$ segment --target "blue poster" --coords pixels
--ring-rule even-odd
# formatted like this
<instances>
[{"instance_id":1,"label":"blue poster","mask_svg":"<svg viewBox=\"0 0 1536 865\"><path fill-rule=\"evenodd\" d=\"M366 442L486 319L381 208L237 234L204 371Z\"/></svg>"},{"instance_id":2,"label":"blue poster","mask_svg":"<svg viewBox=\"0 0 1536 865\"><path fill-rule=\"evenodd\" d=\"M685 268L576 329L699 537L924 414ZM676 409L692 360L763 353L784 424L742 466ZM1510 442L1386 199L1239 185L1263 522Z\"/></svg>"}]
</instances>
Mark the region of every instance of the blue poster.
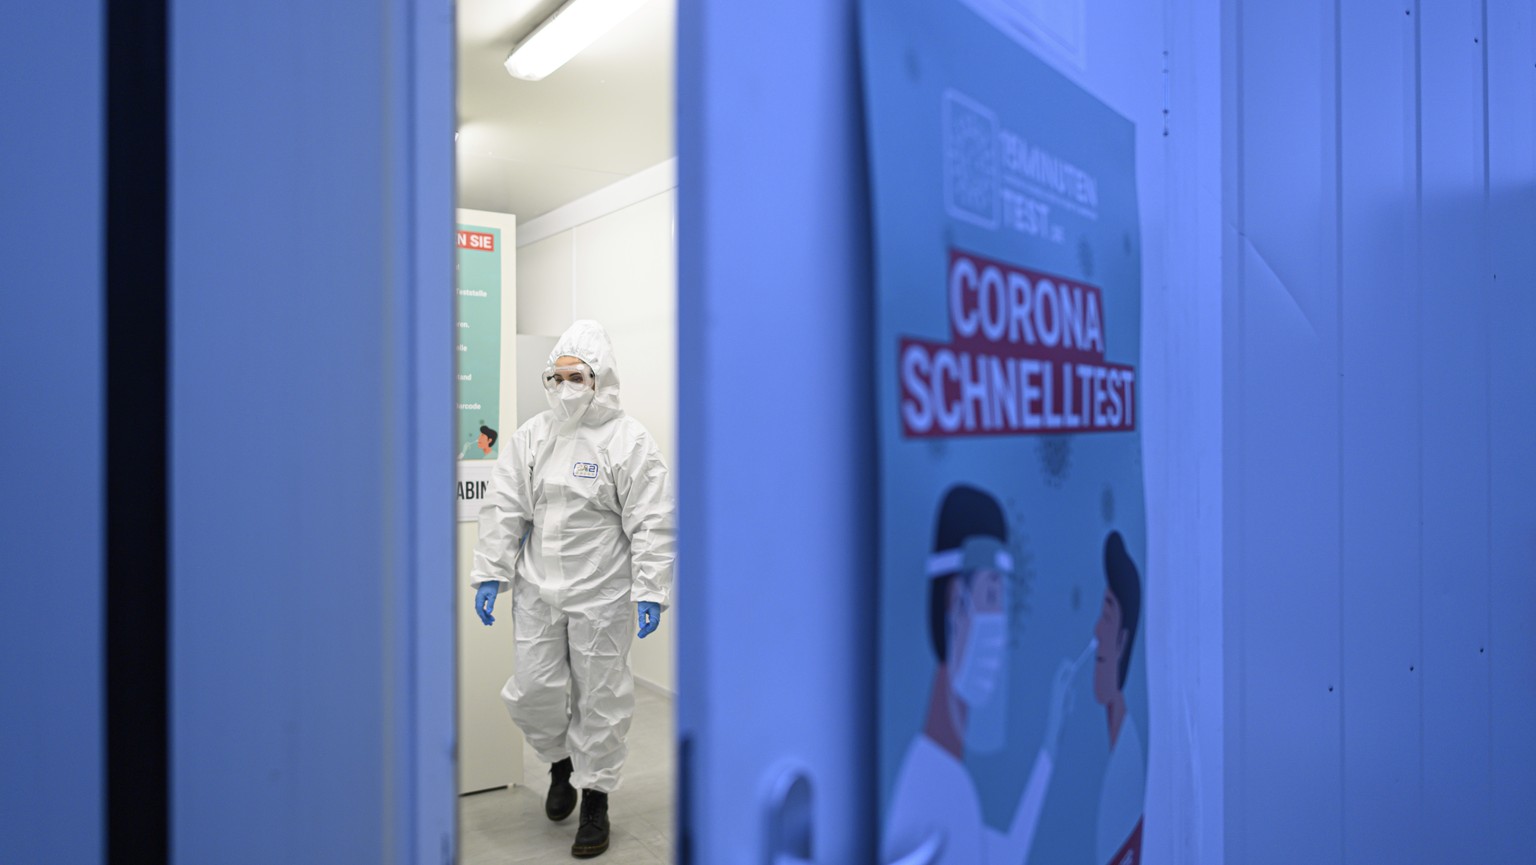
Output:
<instances>
[{"instance_id":1,"label":"blue poster","mask_svg":"<svg viewBox=\"0 0 1536 865\"><path fill-rule=\"evenodd\" d=\"M1140 248L1133 125L955 0L865 0L861 25L874 231L880 492L879 778L882 863L928 848L950 865L1134 865L1140 858L1148 734L1145 637L1146 543L1139 427Z\"/></svg>"}]
</instances>

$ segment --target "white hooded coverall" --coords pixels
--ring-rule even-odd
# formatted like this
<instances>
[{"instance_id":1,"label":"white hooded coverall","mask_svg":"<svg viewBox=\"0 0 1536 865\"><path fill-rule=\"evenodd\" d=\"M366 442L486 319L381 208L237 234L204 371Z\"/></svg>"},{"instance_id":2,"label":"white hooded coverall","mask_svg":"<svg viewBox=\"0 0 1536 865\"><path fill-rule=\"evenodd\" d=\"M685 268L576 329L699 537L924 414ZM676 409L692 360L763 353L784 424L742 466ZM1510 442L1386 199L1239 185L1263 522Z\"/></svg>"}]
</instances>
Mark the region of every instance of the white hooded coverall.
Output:
<instances>
[{"instance_id":1,"label":"white hooded coverall","mask_svg":"<svg viewBox=\"0 0 1536 865\"><path fill-rule=\"evenodd\" d=\"M501 693L511 715L541 760L552 763L571 756L575 787L610 792L618 788L634 704L633 683L626 657L636 629L635 602L652 601L667 607L675 562L675 506L667 470L658 447L644 427L621 410L618 375L609 338L595 321L578 321L559 339L548 360L551 369L560 356L578 357L591 368L597 389L584 408L565 421L545 410L518 429L499 455L481 512L471 583L499 582L499 595L511 591L517 669Z\"/></svg>"}]
</instances>

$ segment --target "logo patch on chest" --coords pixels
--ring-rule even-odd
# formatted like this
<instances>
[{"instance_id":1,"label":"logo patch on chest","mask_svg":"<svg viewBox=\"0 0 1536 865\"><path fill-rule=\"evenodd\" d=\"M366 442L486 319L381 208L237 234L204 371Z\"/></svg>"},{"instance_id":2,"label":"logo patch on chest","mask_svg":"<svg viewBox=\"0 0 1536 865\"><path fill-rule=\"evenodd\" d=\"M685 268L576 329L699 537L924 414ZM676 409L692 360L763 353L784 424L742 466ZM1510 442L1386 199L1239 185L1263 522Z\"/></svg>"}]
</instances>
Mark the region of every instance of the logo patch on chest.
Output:
<instances>
[{"instance_id":1,"label":"logo patch on chest","mask_svg":"<svg viewBox=\"0 0 1536 865\"><path fill-rule=\"evenodd\" d=\"M596 479L599 475L599 468L597 464L585 462L575 462L573 468L573 476L578 478L587 479Z\"/></svg>"}]
</instances>

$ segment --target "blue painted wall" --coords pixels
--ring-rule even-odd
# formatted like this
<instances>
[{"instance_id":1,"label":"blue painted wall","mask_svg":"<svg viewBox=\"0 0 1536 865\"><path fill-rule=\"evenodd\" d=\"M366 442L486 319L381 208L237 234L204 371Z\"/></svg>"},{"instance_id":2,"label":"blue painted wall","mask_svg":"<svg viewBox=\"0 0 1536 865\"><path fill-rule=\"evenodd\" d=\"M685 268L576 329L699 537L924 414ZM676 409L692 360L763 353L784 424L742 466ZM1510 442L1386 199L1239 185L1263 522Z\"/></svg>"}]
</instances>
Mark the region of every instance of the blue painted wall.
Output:
<instances>
[{"instance_id":1,"label":"blue painted wall","mask_svg":"<svg viewBox=\"0 0 1536 865\"><path fill-rule=\"evenodd\" d=\"M1536 414L1536 154L1536 16L1526 0L1440 3L1228 2L1224 4L1225 421L1227 861L1329 863L1518 861L1536 798L1536 749L1526 720L1536 713L1536 498L1536 453L1528 445Z\"/></svg>"},{"instance_id":2,"label":"blue painted wall","mask_svg":"<svg viewBox=\"0 0 1536 865\"><path fill-rule=\"evenodd\" d=\"M286 2L251 10L172 1L173 599L172 718L173 862L453 862L455 850L452 510L452 7L403 0L361 11L335 3ZM67 1L17 9L0 29L0 90L7 113L0 143L0 601L0 863L97 863L104 860L103 407L104 4Z\"/></svg>"},{"instance_id":3,"label":"blue painted wall","mask_svg":"<svg viewBox=\"0 0 1536 865\"><path fill-rule=\"evenodd\" d=\"M9 7L0 34L0 85L6 117L0 136L0 448L0 695L0 862L88 863L98 861L103 847L103 682L102 627L104 405L102 257L103 253L103 4L69 0L30 8L20 16Z\"/></svg>"},{"instance_id":4,"label":"blue painted wall","mask_svg":"<svg viewBox=\"0 0 1536 865\"><path fill-rule=\"evenodd\" d=\"M451 12L445 5L394 1L362 8L294 0L251 6L171 2L171 443L172 849L175 863L452 862L454 832L452 473Z\"/></svg>"}]
</instances>

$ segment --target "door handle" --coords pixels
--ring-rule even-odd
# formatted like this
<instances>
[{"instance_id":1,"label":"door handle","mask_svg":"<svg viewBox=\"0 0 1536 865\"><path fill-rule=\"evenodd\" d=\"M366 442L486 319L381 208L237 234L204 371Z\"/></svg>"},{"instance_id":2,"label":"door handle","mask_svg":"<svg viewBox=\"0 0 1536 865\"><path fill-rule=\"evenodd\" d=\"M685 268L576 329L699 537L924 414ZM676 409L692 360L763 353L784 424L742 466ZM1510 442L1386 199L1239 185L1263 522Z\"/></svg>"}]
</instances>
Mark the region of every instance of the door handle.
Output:
<instances>
[{"instance_id":1,"label":"door handle","mask_svg":"<svg viewBox=\"0 0 1536 865\"><path fill-rule=\"evenodd\" d=\"M813 798L811 782L805 768L788 764L770 776L764 800L765 837L766 841L762 865L812 865L812 814Z\"/></svg>"},{"instance_id":2,"label":"door handle","mask_svg":"<svg viewBox=\"0 0 1536 865\"><path fill-rule=\"evenodd\" d=\"M766 789L763 814L766 841L762 865L816 865L813 856L813 789L808 772L799 765L788 765L774 773ZM910 853L886 865L933 865L944 847L944 837L936 832Z\"/></svg>"}]
</instances>

